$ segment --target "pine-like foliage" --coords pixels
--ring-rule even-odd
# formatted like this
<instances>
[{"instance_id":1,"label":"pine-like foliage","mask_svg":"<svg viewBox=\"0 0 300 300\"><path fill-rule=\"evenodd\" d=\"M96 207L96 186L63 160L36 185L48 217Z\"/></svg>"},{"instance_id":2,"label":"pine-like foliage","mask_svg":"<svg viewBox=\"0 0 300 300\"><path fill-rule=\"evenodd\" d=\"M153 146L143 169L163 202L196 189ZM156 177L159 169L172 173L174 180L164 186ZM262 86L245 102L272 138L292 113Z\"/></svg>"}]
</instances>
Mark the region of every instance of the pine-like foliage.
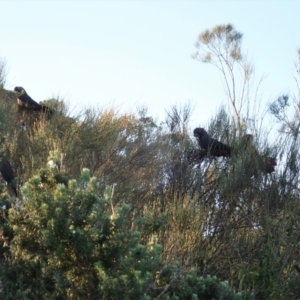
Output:
<instances>
[{"instance_id":1,"label":"pine-like foliage","mask_svg":"<svg viewBox=\"0 0 300 300\"><path fill-rule=\"evenodd\" d=\"M230 299L250 299L251 295L244 297L242 293L235 294L231 291L227 282L220 282L215 278L208 277L204 278L197 276L194 270L186 274L177 266L165 265L163 268L161 258L162 246L157 243L154 237L146 243L141 243L141 232L129 229L129 205L112 208L112 189L107 187L103 196L99 196L99 191L96 177L90 177L88 168L83 170L79 179L66 181L64 176L55 169L46 168L41 170L39 175L32 178L22 188L24 203L20 209L13 208L9 210L9 220L8 224L13 232L13 237L10 244L10 251L6 253L6 260L2 261L1 277L3 290L2 294L4 299L150 299L157 296L168 300L170 296L182 299L212 299L226 297ZM140 222L143 228L147 222L142 219Z\"/></svg>"},{"instance_id":2,"label":"pine-like foliage","mask_svg":"<svg viewBox=\"0 0 300 300\"><path fill-rule=\"evenodd\" d=\"M14 299L136 299L140 297L150 284L160 261L161 246L154 242L144 245L140 244L140 232L128 228L128 214L129 208L126 204L112 211L111 204L111 192L108 187L103 196L99 196L96 177L90 177L88 169L84 169L78 181L74 180L68 181L67 186L60 182L59 174L55 174L55 170L45 169L37 176L28 181L21 190L25 200L21 209L10 209L9 216L14 235L10 247L10 251L2 277L6 297Z\"/></svg>"}]
</instances>

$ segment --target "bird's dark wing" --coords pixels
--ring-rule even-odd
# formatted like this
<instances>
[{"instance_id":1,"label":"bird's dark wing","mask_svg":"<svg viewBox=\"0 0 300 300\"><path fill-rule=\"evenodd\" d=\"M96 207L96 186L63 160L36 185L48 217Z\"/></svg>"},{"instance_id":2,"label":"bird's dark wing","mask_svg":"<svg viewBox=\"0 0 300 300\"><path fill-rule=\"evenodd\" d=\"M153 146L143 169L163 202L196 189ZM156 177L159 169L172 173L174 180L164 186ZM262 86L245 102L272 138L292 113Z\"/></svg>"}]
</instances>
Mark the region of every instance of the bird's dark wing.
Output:
<instances>
[{"instance_id":1,"label":"bird's dark wing","mask_svg":"<svg viewBox=\"0 0 300 300\"><path fill-rule=\"evenodd\" d=\"M2 159L0 169L2 176L7 183L8 184L9 184L13 181L15 177L14 172L11 165L7 159L3 158ZM11 187L17 197L17 192L15 187L11 186Z\"/></svg>"},{"instance_id":2,"label":"bird's dark wing","mask_svg":"<svg viewBox=\"0 0 300 300\"><path fill-rule=\"evenodd\" d=\"M211 137L209 144L208 150L212 156L214 156L218 157L223 156L227 157L230 156L231 152L231 147L215 139L212 139Z\"/></svg>"},{"instance_id":3,"label":"bird's dark wing","mask_svg":"<svg viewBox=\"0 0 300 300\"><path fill-rule=\"evenodd\" d=\"M25 106L25 107L34 109L38 110L42 110L42 105L41 105L32 99L29 95L25 94L22 95L18 97L18 101L19 99L18 104L21 106Z\"/></svg>"},{"instance_id":4,"label":"bird's dark wing","mask_svg":"<svg viewBox=\"0 0 300 300\"><path fill-rule=\"evenodd\" d=\"M12 167L9 162L9 161L3 158L1 164L0 171L5 181L9 184L15 177Z\"/></svg>"},{"instance_id":5,"label":"bird's dark wing","mask_svg":"<svg viewBox=\"0 0 300 300\"><path fill-rule=\"evenodd\" d=\"M19 97L18 97L22 102L27 104L32 107L37 107L35 108L41 109L42 107L42 106L31 98L31 97L26 94L24 95L23 95Z\"/></svg>"}]
</instances>

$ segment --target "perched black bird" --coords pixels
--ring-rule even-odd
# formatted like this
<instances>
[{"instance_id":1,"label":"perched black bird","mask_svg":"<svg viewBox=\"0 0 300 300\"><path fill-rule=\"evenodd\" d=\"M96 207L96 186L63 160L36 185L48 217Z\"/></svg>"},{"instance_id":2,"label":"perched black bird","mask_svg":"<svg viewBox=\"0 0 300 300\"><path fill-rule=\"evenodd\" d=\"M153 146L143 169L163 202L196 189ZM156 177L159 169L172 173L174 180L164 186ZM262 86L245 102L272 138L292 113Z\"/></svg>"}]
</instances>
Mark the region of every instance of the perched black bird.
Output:
<instances>
[{"instance_id":1,"label":"perched black bird","mask_svg":"<svg viewBox=\"0 0 300 300\"><path fill-rule=\"evenodd\" d=\"M2 175L2 176L7 183L8 185L14 180L15 176L11 165L7 159L3 158L2 159L0 165L0 171ZM17 197L17 192L16 188L10 185L10 186L14 192Z\"/></svg>"},{"instance_id":2,"label":"perched black bird","mask_svg":"<svg viewBox=\"0 0 300 300\"><path fill-rule=\"evenodd\" d=\"M199 146L212 156L221 157L221 156L228 157L230 156L231 152L231 147L215 139L211 138L205 130L204 128L198 128L194 129L194 135L198 140Z\"/></svg>"},{"instance_id":3,"label":"perched black bird","mask_svg":"<svg viewBox=\"0 0 300 300\"><path fill-rule=\"evenodd\" d=\"M44 111L42 112L52 113L52 112L49 107L40 104L35 101L27 94L26 90L22 87L15 87L14 90L16 92L17 96L17 102L20 107L24 107L30 109L38 111Z\"/></svg>"}]
</instances>

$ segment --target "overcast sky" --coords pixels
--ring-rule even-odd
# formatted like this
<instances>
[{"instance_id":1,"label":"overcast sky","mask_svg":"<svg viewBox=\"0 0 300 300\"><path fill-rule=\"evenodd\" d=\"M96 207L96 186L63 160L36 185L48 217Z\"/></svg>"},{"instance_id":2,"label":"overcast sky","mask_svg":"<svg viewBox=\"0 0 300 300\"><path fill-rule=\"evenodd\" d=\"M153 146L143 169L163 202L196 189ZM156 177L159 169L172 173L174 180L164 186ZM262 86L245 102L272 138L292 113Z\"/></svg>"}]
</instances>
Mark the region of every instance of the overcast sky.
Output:
<instances>
[{"instance_id":1,"label":"overcast sky","mask_svg":"<svg viewBox=\"0 0 300 300\"><path fill-rule=\"evenodd\" d=\"M275 1L268 0L220 1L191 1L187 0L177 1L124 1L57 1L25 1L0 0L0 57L6 60L8 73L6 89L12 89L16 86L23 86L31 97L37 101L59 95L70 103L71 109L91 106L106 107L112 104L122 112L135 111L137 106L147 105L152 116L162 118L171 105L181 105L190 102L194 108L192 118L192 124L204 126L226 99L219 72L212 66L195 61L190 57L196 50L194 45L199 33L218 24L232 23L236 29L244 34L243 48L255 65L257 76L268 75L262 86L261 93L262 102L266 104L283 93L291 93L295 91L294 72L294 63L297 58L296 50L300 45L300 1L295 0Z\"/></svg>"}]
</instances>

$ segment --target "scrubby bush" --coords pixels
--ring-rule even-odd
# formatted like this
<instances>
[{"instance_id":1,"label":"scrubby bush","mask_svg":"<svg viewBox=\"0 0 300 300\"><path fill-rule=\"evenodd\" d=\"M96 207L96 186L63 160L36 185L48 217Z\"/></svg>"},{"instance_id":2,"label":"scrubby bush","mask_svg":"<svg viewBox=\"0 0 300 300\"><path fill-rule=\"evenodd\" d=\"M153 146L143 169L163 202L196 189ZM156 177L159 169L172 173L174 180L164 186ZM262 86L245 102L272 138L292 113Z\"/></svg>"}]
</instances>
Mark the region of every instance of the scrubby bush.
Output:
<instances>
[{"instance_id":1,"label":"scrubby bush","mask_svg":"<svg viewBox=\"0 0 300 300\"><path fill-rule=\"evenodd\" d=\"M14 94L4 89L4 71L0 69L0 155L9 159L15 171L18 197L13 196L4 184L0 184L0 260L1 298L8 299L299 299L300 266L299 255L300 240L299 153L299 98L293 97L294 116L287 112L291 98L287 95L280 96L267 109L276 121L275 137L271 144L269 132L262 127L263 121L258 119L254 105L252 116L250 111L252 101L250 88L254 78L252 66L242 54L241 43L242 35L230 24L209 29L199 36L195 58L218 67L224 80L238 82L235 77L242 72L242 86L226 84L230 110L222 108L206 125L199 120L199 126L205 127L210 135L232 147L232 155L228 157L204 156L192 135L189 119L192 110L189 106L171 107L167 112L166 120L159 124L143 108L136 114L121 114L113 109L86 109L77 116L69 115L67 105L60 99L49 99L44 102L54 111L52 117L19 108ZM269 158L277 159L275 170L270 169ZM252 137L245 143L245 135L250 133Z\"/></svg>"},{"instance_id":2,"label":"scrubby bush","mask_svg":"<svg viewBox=\"0 0 300 300\"><path fill-rule=\"evenodd\" d=\"M107 187L103 195L99 191L97 177L90 177L88 168L83 170L79 179L64 181L64 175L59 173L56 168L41 169L39 174L31 179L22 187L23 201L21 208L10 208L9 213L9 220L7 224L13 230L13 236L10 240L10 250L1 264L2 296L6 299L150 299L155 296L164 299L213 299L217 298L230 299L243 299L242 293L235 294L231 291L227 282L220 282L214 277L201 278L197 276L195 271L184 272L177 266L163 266L161 257L162 251L162 245L158 244L154 235L148 242L142 244L140 232L129 227L129 206L125 204L120 207L113 207L111 187ZM147 224L141 220L142 228Z\"/></svg>"}]
</instances>

